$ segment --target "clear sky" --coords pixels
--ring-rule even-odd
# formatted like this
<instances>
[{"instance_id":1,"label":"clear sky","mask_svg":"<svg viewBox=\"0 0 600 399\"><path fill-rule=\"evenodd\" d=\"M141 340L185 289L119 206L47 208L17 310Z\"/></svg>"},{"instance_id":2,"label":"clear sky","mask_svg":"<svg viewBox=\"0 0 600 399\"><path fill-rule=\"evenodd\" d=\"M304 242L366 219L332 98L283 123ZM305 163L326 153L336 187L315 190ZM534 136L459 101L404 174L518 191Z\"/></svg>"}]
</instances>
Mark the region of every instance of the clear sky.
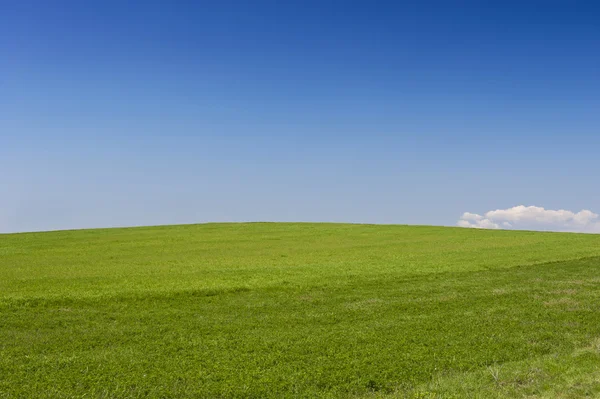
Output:
<instances>
[{"instance_id":1,"label":"clear sky","mask_svg":"<svg viewBox=\"0 0 600 399\"><path fill-rule=\"evenodd\" d=\"M414 2L340 1L0 1L0 232L217 221L326 221L454 225L464 212L478 214L523 204L553 209L600 211L600 3L593 1L418 1Z\"/></svg>"}]
</instances>

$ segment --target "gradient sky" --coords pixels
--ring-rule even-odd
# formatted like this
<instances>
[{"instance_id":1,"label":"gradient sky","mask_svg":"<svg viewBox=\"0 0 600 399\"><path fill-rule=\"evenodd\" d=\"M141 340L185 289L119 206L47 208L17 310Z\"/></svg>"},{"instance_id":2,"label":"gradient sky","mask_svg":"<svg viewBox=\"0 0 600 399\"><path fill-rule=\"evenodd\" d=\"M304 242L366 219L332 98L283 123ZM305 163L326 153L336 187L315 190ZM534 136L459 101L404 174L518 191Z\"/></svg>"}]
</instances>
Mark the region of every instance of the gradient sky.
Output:
<instances>
[{"instance_id":1,"label":"gradient sky","mask_svg":"<svg viewBox=\"0 0 600 399\"><path fill-rule=\"evenodd\" d=\"M416 2L288 1L7 1L0 1L0 232L218 221L322 221L454 225L464 211L479 213L522 204L557 209L600 211L600 3L577 1L422 1Z\"/></svg>"}]
</instances>

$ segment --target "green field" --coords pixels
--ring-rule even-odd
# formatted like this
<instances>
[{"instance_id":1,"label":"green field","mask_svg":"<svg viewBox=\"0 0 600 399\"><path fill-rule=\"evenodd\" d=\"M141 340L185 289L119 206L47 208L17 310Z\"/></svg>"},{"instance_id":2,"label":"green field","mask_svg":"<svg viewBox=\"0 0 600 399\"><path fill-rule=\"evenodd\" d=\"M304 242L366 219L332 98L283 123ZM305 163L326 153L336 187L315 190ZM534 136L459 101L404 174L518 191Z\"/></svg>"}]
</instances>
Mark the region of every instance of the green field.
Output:
<instances>
[{"instance_id":1,"label":"green field","mask_svg":"<svg viewBox=\"0 0 600 399\"><path fill-rule=\"evenodd\" d=\"M255 223L249 224L215 224L70 231L0 235L0 398L266 398L299 397L306 398L565 397L600 397L600 235L478 230L439 227L320 224Z\"/></svg>"}]
</instances>

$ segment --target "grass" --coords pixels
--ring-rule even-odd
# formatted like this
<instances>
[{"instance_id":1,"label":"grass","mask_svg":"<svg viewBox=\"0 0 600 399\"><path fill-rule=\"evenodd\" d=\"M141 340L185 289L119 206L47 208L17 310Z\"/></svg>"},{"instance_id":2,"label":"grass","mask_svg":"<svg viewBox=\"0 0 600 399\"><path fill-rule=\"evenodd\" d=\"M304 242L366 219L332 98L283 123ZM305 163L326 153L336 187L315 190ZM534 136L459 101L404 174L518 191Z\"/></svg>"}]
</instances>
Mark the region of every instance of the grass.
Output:
<instances>
[{"instance_id":1,"label":"grass","mask_svg":"<svg viewBox=\"0 0 600 399\"><path fill-rule=\"evenodd\" d=\"M327 398L600 397L600 235L591 235L458 229L454 228L325 224L215 224L0 235L0 398L127 397L177 398L323 397Z\"/></svg>"}]
</instances>

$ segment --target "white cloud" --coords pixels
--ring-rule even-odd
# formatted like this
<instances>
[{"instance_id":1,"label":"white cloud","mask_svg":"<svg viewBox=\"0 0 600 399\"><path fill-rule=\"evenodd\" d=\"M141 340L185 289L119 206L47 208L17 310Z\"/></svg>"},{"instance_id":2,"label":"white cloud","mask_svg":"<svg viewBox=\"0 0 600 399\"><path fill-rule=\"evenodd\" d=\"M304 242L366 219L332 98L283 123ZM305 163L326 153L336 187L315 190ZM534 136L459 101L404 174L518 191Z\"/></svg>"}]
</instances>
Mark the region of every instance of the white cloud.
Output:
<instances>
[{"instance_id":1,"label":"white cloud","mask_svg":"<svg viewBox=\"0 0 600 399\"><path fill-rule=\"evenodd\" d=\"M468 212L466 212L462 215L461 219L468 221L473 221L473 222L482 220L484 218L480 215Z\"/></svg>"},{"instance_id":2,"label":"white cloud","mask_svg":"<svg viewBox=\"0 0 600 399\"><path fill-rule=\"evenodd\" d=\"M599 215L588 210L582 210L576 213L566 210L547 210L542 207L521 205L510 208L494 210L487 212L483 215L467 212L465 212L456 224L461 227L474 228L497 229L503 228L508 229L518 229L579 232L600 233L600 219Z\"/></svg>"}]
</instances>

